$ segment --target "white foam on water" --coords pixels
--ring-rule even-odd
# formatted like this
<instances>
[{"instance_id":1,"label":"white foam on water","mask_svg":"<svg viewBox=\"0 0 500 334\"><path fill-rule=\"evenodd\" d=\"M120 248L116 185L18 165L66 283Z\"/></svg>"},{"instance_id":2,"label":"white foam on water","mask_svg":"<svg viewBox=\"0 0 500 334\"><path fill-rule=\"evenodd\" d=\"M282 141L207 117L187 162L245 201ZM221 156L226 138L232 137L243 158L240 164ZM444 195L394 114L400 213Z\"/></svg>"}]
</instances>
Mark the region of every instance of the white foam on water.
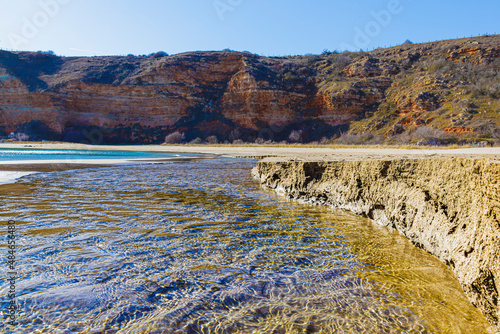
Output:
<instances>
[{"instance_id":1,"label":"white foam on water","mask_svg":"<svg viewBox=\"0 0 500 334\"><path fill-rule=\"evenodd\" d=\"M35 174L35 172L26 172L6 171L0 171L0 185L5 184L14 183L20 178L31 174Z\"/></svg>"}]
</instances>

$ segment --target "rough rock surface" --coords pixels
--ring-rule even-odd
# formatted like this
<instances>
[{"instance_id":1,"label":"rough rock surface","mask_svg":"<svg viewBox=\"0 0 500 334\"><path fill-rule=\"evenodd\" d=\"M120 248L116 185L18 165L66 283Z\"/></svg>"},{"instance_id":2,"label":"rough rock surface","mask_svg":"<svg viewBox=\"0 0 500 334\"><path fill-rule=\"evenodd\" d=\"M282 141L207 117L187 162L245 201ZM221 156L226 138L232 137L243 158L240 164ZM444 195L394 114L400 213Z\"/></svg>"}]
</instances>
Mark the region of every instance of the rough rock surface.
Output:
<instances>
[{"instance_id":1,"label":"rough rock surface","mask_svg":"<svg viewBox=\"0 0 500 334\"><path fill-rule=\"evenodd\" d=\"M451 267L471 302L482 312L491 323L499 328L500 308L498 292L500 288L500 161L488 159L416 159L412 160L367 161L297 162L259 162L252 172L266 188L274 189L292 199L350 210L358 214L371 218L380 224L396 229L417 246L426 250Z\"/></svg>"},{"instance_id":2,"label":"rough rock surface","mask_svg":"<svg viewBox=\"0 0 500 334\"><path fill-rule=\"evenodd\" d=\"M472 38L421 44L408 44L369 52L326 52L320 55L277 57L264 57L246 52L193 52L169 56L163 55L112 57L59 57L41 52L14 52L0 51L0 137L15 132L28 134L32 140L46 139L96 144L161 143L167 135L177 131L185 133L187 141L214 136L220 141L287 140L293 131L302 131L300 140L305 142L333 138L346 131L354 135L369 134L396 144L398 136L410 136L417 128L432 127L453 137L500 138L500 36L482 36ZM410 140L429 140L436 136L436 131L427 130ZM369 141L369 136L359 140Z\"/></svg>"}]
</instances>

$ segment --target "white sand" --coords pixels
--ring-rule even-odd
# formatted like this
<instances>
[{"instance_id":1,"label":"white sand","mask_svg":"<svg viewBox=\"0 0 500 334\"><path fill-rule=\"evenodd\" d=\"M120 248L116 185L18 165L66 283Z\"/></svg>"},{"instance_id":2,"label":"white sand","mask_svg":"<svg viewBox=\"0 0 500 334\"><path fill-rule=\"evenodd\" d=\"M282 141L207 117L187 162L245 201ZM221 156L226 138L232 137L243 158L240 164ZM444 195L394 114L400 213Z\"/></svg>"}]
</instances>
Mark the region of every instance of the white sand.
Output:
<instances>
[{"instance_id":1,"label":"white sand","mask_svg":"<svg viewBox=\"0 0 500 334\"><path fill-rule=\"evenodd\" d=\"M26 172L0 171L0 185L5 184L14 183L20 178L28 175L36 173L34 172Z\"/></svg>"},{"instance_id":2,"label":"white sand","mask_svg":"<svg viewBox=\"0 0 500 334\"><path fill-rule=\"evenodd\" d=\"M280 160L293 159L309 161L352 160L397 159L428 158L483 158L500 159L500 147L486 148L442 149L426 149L364 148L348 148L336 149L321 147L278 147L262 146L258 147L244 146L239 147L227 146L190 146L178 145L174 146L158 145L112 146L93 146L81 144L63 143L0 143L0 148L24 148L82 150L112 150L181 153L195 153L219 155L235 157L253 157L257 158L276 157ZM113 164L129 162L134 159L123 160L119 159L107 159L105 160L84 160L44 161L29 162L25 161L15 162L22 164L34 163L38 164L43 163ZM0 164L14 164L11 162L3 162Z\"/></svg>"}]
</instances>

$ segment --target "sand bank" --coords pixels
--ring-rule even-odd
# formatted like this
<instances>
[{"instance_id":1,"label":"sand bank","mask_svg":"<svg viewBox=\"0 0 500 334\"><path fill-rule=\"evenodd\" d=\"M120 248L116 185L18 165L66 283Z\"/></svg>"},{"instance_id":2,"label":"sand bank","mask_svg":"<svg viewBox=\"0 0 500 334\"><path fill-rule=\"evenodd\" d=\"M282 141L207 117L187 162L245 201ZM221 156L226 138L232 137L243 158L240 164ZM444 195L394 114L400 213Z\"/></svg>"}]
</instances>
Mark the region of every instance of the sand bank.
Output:
<instances>
[{"instance_id":1,"label":"sand bank","mask_svg":"<svg viewBox=\"0 0 500 334\"><path fill-rule=\"evenodd\" d=\"M177 145L172 146L162 145L97 146L69 143L0 143L0 148L23 148L81 150L110 150L177 153L193 153L237 157L270 158L282 160L294 159L304 161L332 161L355 160L383 160L429 158L481 158L500 159L500 147L488 148L439 149L410 149L382 148L343 148L339 149L323 147L303 147L299 146L285 147L262 146L258 147L248 146L199 146Z\"/></svg>"}]
</instances>

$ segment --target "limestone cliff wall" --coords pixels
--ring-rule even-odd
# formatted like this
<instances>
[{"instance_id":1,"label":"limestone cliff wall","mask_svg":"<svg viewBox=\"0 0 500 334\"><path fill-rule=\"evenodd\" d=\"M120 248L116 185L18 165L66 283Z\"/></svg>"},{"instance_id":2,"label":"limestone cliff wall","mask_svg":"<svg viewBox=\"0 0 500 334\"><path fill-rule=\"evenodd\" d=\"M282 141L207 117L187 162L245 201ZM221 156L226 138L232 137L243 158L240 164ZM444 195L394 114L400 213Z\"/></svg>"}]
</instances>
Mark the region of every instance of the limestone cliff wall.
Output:
<instances>
[{"instance_id":1,"label":"limestone cliff wall","mask_svg":"<svg viewBox=\"0 0 500 334\"><path fill-rule=\"evenodd\" d=\"M500 308L498 297L500 286L500 162L486 159L418 159L414 160L307 162L259 162L252 172L266 188L274 189L292 199L350 210L358 214L371 218L380 224L396 229L414 244L426 250L451 267L473 305L479 308L492 324L499 326Z\"/></svg>"}]
</instances>

